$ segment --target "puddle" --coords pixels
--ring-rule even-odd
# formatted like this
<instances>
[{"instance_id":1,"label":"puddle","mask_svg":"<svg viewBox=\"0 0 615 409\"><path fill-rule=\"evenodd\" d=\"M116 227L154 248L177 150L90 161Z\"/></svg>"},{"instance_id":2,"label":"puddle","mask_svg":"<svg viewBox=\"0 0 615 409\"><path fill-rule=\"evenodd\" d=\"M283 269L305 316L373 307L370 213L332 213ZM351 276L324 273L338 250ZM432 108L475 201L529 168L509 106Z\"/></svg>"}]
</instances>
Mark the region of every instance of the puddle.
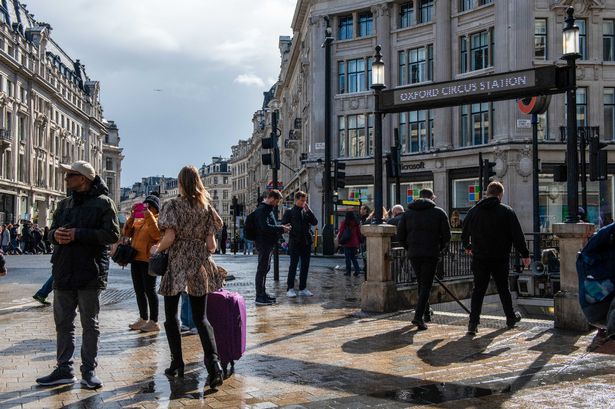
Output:
<instances>
[{"instance_id":1,"label":"puddle","mask_svg":"<svg viewBox=\"0 0 615 409\"><path fill-rule=\"evenodd\" d=\"M431 403L435 404L472 398L478 398L492 395L497 393L490 389L454 384L438 383L419 386L407 389L388 391L371 394L369 396L377 398L392 400L400 402L409 403L422 404Z\"/></svg>"}]
</instances>

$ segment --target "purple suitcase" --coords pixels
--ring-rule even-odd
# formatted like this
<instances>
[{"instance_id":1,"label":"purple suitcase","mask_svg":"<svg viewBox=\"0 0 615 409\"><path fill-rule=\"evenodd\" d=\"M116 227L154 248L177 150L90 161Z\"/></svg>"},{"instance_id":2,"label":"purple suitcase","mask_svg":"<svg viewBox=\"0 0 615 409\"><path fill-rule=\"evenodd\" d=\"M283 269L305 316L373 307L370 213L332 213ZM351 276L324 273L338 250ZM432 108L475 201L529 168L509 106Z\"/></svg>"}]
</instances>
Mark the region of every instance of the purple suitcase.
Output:
<instances>
[{"instance_id":1,"label":"purple suitcase","mask_svg":"<svg viewBox=\"0 0 615 409\"><path fill-rule=\"evenodd\" d=\"M207 298L207 318L214 330L216 344L220 360L226 376L228 373L228 364L231 364L231 370L234 370L234 362L242 357L246 348L246 308L244 298L238 293L223 289L209 294Z\"/></svg>"}]
</instances>

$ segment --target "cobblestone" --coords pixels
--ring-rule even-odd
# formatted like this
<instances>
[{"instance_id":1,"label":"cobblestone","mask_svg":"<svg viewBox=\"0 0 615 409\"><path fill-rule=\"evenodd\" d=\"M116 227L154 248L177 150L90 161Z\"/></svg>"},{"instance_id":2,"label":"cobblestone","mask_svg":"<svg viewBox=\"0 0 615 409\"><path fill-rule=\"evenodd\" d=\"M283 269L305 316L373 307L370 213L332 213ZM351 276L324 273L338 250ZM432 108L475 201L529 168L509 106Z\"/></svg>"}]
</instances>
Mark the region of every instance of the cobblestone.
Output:
<instances>
[{"instance_id":1,"label":"cobblestone","mask_svg":"<svg viewBox=\"0 0 615 409\"><path fill-rule=\"evenodd\" d=\"M215 394L204 388L206 375L197 336L183 337L186 366L185 379L170 379L162 374L170 359L164 333L144 334L127 331L127 326L136 317L136 305L131 290L128 270L113 269L101 316L101 338L98 374L106 384L99 392L82 389L79 384L46 388L36 387L34 379L49 372L55 365L54 327L51 308L39 306L28 298L46 278L48 267L46 258L9 257L9 274L0 283L0 408L98 408L156 408L160 407L247 408L393 408L416 407L461 408L520 408L611 407L615 399L615 349L613 341L595 345L588 351L594 334L579 335L556 332L548 321L524 320L518 329L504 331L505 320L492 309L493 316L484 317L478 336L473 339L465 337L467 318L451 305L434 306L436 313L428 331L418 332L409 324L411 311L388 314L364 314L357 308L361 278L347 278L331 269L339 260L315 259L309 282L315 297L289 300L284 296L286 263L283 258L280 284L270 283L272 292L277 294L280 305L255 308L252 281L255 258L220 256L217 261L238 278L228 288L242 293L248 301L248 351L236 365L236 371Z\"/></svg>"}]
</instances>

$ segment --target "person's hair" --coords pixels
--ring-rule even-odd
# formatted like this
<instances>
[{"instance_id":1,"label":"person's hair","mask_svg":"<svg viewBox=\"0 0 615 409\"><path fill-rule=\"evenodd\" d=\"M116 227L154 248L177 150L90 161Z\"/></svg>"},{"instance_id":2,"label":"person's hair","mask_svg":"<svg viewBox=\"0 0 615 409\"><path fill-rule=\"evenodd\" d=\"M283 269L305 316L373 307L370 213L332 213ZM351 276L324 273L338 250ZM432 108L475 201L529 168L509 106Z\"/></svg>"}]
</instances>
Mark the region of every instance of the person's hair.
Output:
<instances>
[{"instance_id":1,"label":"person's hair","mask_svg":"<svg viewBox=\"0 0 615 409\"><path fill-rule=\"evenodd\" d=\"M268 199L276 199L278 200L283 198L283 197L279 190L274 189L270 191L267 196Z\"/></svg>"},{"instance_id":2,"label":"person's hair","mask_svg":"<svg viewBox=\"0 0 615 409\"><path fill-rule=\"evenodd\" d=\"M369 206L365 205L364 204L361 208L363 211L364 209L366 213L369 214L371 213L371 210Z\"/></svg>"},{"instance_id":3,"label":"person's hair","mask_svg":"<svg viewBox=\"0 0 615 409\"><path fill-rule=\"evenodd\" d=\"M504 187L502 183L497 181L490 182L487 188L486 195L491 197L500 195L504 193Z\"/></svg>"},{"instance_id":4,"label":"person's hair","mask_svg":"<svg viewBox=\"0 0 615 409\"><path fill-rule=\"evenodd\" d=\"M397 211L397 214L400 214L404 212L404 207L402 205L398 204L399 205L395 205L392 209L391 211L394 215Z\"/></svg>"},{"instance_id":5,"label":"person's hair","mask_svg":"<svg viewBox=\"0 0 615 409\"><path fill-rule=\"evenodd\" d=\"M434 196L433 190L428 188L422 188L419 194L420 198L427 199L432 199Z\"/></svg>"},{"instance_id":6,"label":"person's hair","mask_svg":"<svg viewBox=\"0 0 615 409\"><path fill-rule=\"evenodd\" d=\"M345 215L345 221L344 219L345 224L350 224L357 223L357 219L355 213L352 211L347 211Z\"/></svg>"},{"instance_id":7,"label":"person's hair","mask_svg":"<svg viewBox=\"0 0 615 409\"><path fill-rule=\"evenodd\" d=\"M182 168L178 176L178 182L183 192L182 197L186 198L191 206L204 208L209 205L211 198L203 184L196 167L189 165Z\"/></svg>"},{"instance_id":8,"label":"person's hair","mask_svg":"<svg viewBox=\"0 0 615 409\"><path fill-rule=\"evenodd\" d=\"M307 194L305 192L301 191L297 191L294 196L295 200L298 200L302 198L307 197Z\"/></svg>"}]
</instances>

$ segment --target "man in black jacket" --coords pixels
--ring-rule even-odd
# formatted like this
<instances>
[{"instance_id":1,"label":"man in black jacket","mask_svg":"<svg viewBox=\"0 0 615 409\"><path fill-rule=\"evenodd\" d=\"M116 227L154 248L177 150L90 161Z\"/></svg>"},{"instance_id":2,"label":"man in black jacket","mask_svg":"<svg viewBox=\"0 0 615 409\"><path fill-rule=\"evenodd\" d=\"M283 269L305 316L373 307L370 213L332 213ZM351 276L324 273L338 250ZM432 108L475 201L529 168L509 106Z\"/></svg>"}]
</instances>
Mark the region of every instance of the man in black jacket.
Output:
<instances>
[{"instance_id":1,"label":"man in black jacket","mask_svg":"<svg viewBox=\"0 0 615 409\"><path fill-rule=\"evenodd\" d=\"M273 297L269 296L266 292L266 276L270 269L270 263L273 250L278 244L281 235L290 231L291 229L290 225L278 225L274 214L274 210L279 204L282 198L281 193L277 190L272 190L268 194L266 199L259 205L255 211L255 218L257 229L257 235L255 243L258 254L258 264L255 282L256 290L256 305L271 305L277 300Z\"/></svg>"},{"instance_id":2,"label":"man in black jacket","mask_svg":"<svg viewBox=\"0 0 615 409\"><path fill-rule=\"evenodd\" d=\"M290 262L287 283L287 296L292 299L298 295L303 296L310 296L314 295L307 289L307 278L310 261L312 240L311 227L317 225L318 221L307 204L307 194L301 191L295 192L295 203L294 207L286 211L282 220L282 224L291 224L291 229L289 236L289 246ZM294 289L296 272L300 260L301 262L299 293Z\"/></svg>"},{"instance_id":3,"label":"man in black jacket","mask_svg":"<svg viewBox=\"0 0 615 409\"><path fill-rule=\"evenodd\" d=\"M431 318L428 302L439 258L442 251L448 247L451 237L450 228L446 212L434 204L435 197L431 189L421 189L419 198L411 203L398 224L398 240L407 251L407 255L417 276L418 288L419 295L414 318L412 322L421 330L426 330L425 321L429 322Z\"/></svg>"},{"instance_id":4,"label":"man in black jacket","mask_svg":"<svg viewBox=\"0 0 615 409\"><path fill-rule=\"evenodd\" d=\"M76 381L73 368L74 336L75 328L74 321L78 307L83 330L81 352L82 366L81 364L82 383L85 387L95 389L101 387L102 383L96 374L99 334L98 317L100 292L106 287L109 264L109 245L117 242L120 236L119 224L115 203L107 196L108 188L88 162L78 161L70 166L62 165L70 196L60 202L54 214L49 236L54 246L54 251L51 259L54 282L54 315L57 337L57 368L49 375L35 380L40 385L49 385L68 384Z\"/></svg>"},{"instance_id":5,"label":"man in black jacket","mask_svg":"<svg viewBox=\"0 0 615 409\"><path fill-rule=\"evenodd\" d=\"M493 277L506 315L508 328L513 328L521 318L520 314L514 311L508 282L510 253L512 244L523 258L523 262L526 267L530 262L529 253L519 221L512 208L501 203L504 192L504 186L499 182L495 181L490 183L487 189L485 198L475 205L468 213L463 223L462 242L467 254L472 255L472 268L474 276L474 286L471 304L471 311L468 328L468 335L476 335L481 313L483 300L491 277Z\"/></svg>"}]
</instances>

